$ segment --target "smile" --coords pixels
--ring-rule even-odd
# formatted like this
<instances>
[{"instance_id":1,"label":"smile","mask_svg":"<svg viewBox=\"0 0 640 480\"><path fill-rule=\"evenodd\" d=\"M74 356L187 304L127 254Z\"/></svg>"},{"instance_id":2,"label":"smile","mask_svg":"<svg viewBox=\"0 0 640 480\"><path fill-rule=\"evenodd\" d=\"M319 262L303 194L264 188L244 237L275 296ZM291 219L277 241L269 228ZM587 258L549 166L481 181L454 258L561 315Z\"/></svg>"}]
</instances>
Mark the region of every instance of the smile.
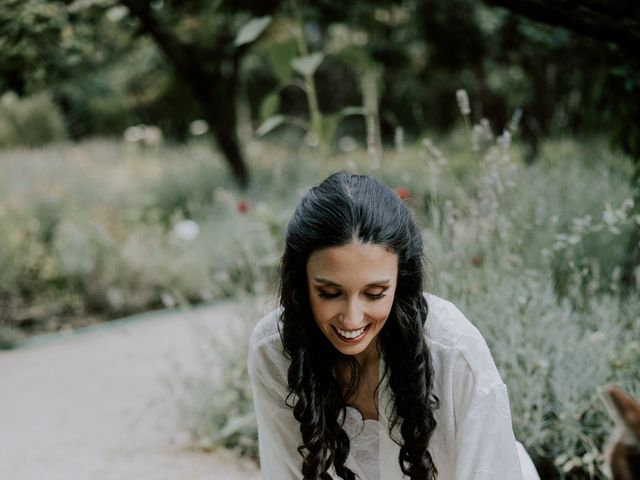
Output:
<instances>
[{"instance_id":1,"label":"smile","mask_svg":"<svg viewBox=\"0 0 640 480\"><path fill-rule=\"evenodd\" d=\"M338 334L340 338L346 341L353 342L359 340L368 330L371 324L369 324L359 329L349 331L340 329L334 326L334 329Z\"/></svg>"}]
</instances>

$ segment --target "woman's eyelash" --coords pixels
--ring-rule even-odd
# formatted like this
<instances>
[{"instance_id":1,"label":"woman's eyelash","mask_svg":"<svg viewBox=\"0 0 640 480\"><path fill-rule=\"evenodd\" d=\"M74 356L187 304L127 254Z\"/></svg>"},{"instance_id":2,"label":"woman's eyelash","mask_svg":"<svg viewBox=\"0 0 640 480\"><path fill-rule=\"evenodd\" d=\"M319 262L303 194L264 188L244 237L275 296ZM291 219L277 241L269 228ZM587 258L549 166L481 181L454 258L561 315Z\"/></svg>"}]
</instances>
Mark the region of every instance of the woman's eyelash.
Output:
<instances>
[{"instance_id":1,"label":"woman's eyelash","mask_svg":"<svg viewBox=\"0 0 640 480\"><path fill-rule=\"evenodd\" d=\"M384 292L382 292L378 294L365 294L371 299L378 300L386 296Z\"/></svg>"},{"instance_id":2,"label":"woman's eyelash","mask_svg":"<svg viewBox=\"0 0 640 480\"><path fill-rule=\"evenodd\" d=\"M336 298L341 294L339 293L333 293L319 292L319 297L327 299L331 299ZM367 297L373 300L378 300L383 298L386 296L384 292L382 292L378 294L365 294Z\"/></svg>"},{"instance_id":3,"label":"woman's eyelash","mask_svg":"<svg viewBox=\"0 0 640 480\"><path fill-rule=\"evenodd\" d=\"M319 292L319 296L322 298L325 298L330 299L335 298L339 296L339 293L333 293Z\"/></svg>"}]
</instances>

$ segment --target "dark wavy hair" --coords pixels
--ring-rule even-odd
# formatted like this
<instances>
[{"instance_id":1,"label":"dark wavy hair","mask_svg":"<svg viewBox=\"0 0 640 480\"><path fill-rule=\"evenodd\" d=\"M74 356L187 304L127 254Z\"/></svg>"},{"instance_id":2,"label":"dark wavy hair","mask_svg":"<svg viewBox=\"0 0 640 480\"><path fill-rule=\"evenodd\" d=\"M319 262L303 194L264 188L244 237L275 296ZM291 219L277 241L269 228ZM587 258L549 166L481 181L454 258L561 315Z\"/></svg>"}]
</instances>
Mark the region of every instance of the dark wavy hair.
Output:
<instances>
[{"instance_id":1,"label":"dark wavy hair","mask_svg":"<svg viewBox=\"0 0 640 480\"><path fill-rule=\"evenodd\" d=\"M388 378L393 404L390 431L399 425L402 439L394 439L400 446L399 463L403 473L412 479L431 480L436 478L437 471L428 449L430 439L436 426L434 414L439 402L433 393L432 363L423 332L428 309L423 293L423 250L421 233L409 209L394 191L374 178L339 171L311 189L300 201L286 229L285 248L281 263L279 301L282 307L280 332L286 354L290 360L288 371L288 385L290 392L287 402L299 424L303 443L297 448L303 458L302 469L304 479L330 479L329 470L332 466L343 480L355 479L355 474L345 466L350 446L349 438L342 427L346 412L346 399L357 389L360 376L359 368L354 358L338 352L320 330L313 318L310 305L306 273L307 262L312 253L323 248L348 245L355 240L390 248L398 257L398 277L393 305L387 321L379 334L381 351L386 367L382 378ZM351 383L344 392L336 375L337 361L348 364L351 371Z\"/></svg>"}]
</instances>

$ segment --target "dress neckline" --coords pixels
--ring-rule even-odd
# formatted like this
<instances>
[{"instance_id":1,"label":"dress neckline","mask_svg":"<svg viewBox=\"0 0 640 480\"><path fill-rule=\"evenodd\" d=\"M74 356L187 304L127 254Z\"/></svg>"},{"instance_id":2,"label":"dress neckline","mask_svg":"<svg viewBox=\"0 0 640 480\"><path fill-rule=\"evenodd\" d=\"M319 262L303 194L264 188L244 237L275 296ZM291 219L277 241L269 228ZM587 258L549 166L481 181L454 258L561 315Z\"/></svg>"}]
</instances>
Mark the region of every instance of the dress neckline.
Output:
<instances>
[{"instance_id":1,"label":"dress neckline","mask_svg":"<svg viewBox=\"0 0 640 480\"><path fill-rule=\"evenodd\" d=\"M347 410L351 411L359 416L359 420L364 423L371 422L379 423L379 418L377 419L365 419L363 414L357 407L350 405L346 405Z\"/></svg>"}]
</instances>

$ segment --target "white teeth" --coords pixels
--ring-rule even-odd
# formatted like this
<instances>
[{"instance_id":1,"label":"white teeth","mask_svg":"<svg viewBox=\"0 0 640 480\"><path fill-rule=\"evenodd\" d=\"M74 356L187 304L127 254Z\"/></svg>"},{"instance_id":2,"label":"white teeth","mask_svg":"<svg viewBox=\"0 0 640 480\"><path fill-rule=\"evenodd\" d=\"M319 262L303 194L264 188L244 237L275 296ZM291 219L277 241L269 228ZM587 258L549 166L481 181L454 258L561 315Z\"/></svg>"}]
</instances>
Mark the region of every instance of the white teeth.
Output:
<instances>
[{"instance_id":1,"label":"white teeth","mask_svg":"<svg viewBox=\"0 0 640 480\"><path fill-rule=\"evenodd\" d=\"M340 335L346 338L351 339L358 337L363 334L366 328L366 326L360 329L352 331L348 331L342 330L336 327L336 329Z\"/></svg>"}]
</instances>

